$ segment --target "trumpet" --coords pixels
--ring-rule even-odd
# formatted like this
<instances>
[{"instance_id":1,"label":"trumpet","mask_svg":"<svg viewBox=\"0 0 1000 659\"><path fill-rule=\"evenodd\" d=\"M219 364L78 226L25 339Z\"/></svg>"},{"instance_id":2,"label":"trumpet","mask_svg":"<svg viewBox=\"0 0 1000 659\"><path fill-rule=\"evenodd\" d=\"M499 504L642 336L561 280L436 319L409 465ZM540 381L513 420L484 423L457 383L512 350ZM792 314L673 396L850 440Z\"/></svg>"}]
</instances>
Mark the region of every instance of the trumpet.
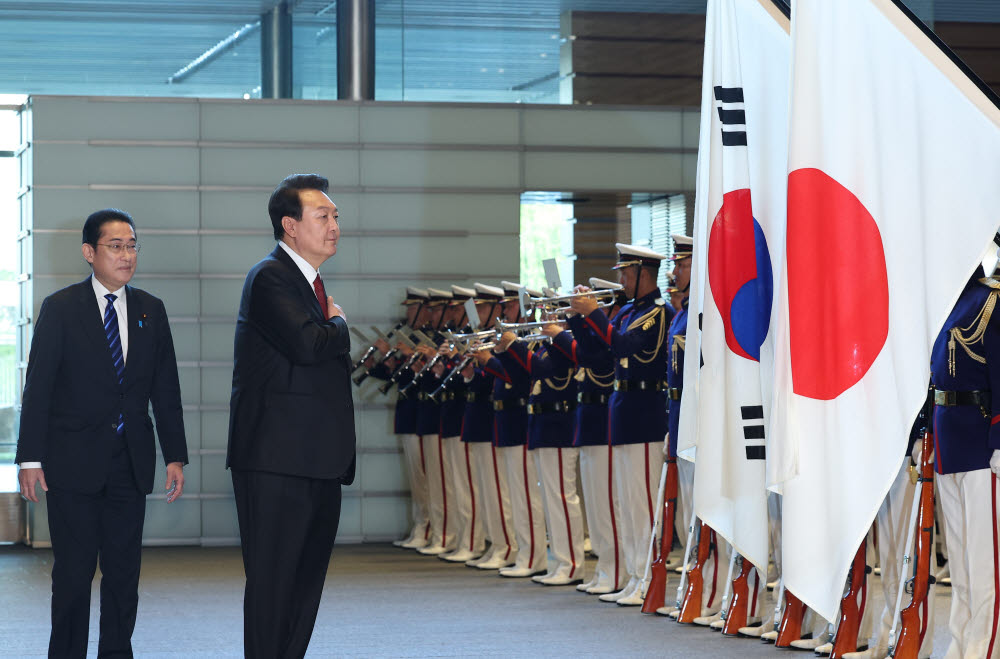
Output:
<instances>
[{"instance_id":1,"label":"trumpet","mask_svg":"<svg viewBox=\"0 0 1000 659\"><path fill-rule=\"evenodd\" d=\"M471 341L491 339L495 337L498 332L492 329L466 333L456 333L449 330L445 330L445 335L454 342L459 343L466 343Z\"/></svg>"},{"instance_id":2,"label":"trumpet","mask_svg":"<svg viewBox=\"0 0 1000 659\"><path fill-rule=\"evenodd\" d=\"M572 300L587 297L593 297L597 299L599 308L608 308L614 305L616 297L621 288L620 284L617 288L605 289L587 292L538 298L529 298L530 303L536 307L554 313L564 313L569 310L569 306Z\"/></svg>"},{"instance_id":3,"label":"trumpet","mask_svg":"<svg viewBox=\"0 0 1000 659\"><path fill-rule=\"evenodd\" d=\"M529 333L531 337L540 336L530 331L539 329L552 324L564 326L565 320L550 320L548 321L540 321L516 323L507 323L501 321L497 323L497 333L502 334L506 332L512 332L521 336L521 338L526 338L522 333Z\"/></svg>"}]
</instances>

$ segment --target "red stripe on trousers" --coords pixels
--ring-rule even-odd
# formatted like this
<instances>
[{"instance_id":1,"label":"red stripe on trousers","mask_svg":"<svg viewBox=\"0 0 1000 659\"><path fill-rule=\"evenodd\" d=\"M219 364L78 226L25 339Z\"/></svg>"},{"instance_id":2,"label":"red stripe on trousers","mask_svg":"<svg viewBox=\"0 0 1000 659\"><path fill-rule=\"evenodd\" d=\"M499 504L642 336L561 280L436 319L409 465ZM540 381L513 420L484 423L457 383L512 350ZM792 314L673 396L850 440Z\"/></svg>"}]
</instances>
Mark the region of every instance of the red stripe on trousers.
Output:
<instances>
[{"instance_id":1,"label":"red stripe on trousers","mask_svg":"<svg viewBox=\"0 0 1000 659\"><path fill-rule=\"evenodd\" d=\"M998 553L997 510L997 477L991 473L989 475L991 483L991 501L993 517L993 553L994 587L993 618L991 636L987 658L992 657L997 634L998 620L998 615L1000 615L1000 557Z\"/></svg>"},{"instance_id":2,"label":"red stripe on trousers","mask_svg":"<svg viewBox=\"0 0 1000 659\"><path fill-rule=\"evenodd\" d=\"M713 564L712 587L707 605L706 606L711 607L717 590L718 565L719 561L718 542L717 536L714 530L711 531L711 537L713 542L715 559Z\"/></svg>"},{"instance_id":3,"label":"red stripe on trousers","mask_svg":"<svg viewBox=\"0 0 1000 659\"><path fill-rule=\"evenodd\" d=\"M571 526L565 492L564 481L564 474L562 458L562 448L558 446L557 451L559 463L559 468L560 488L566 524L567 536L570 552L571 562L573 566L569 576L572 579L577 568L573 546Z\"/></svg>"},{"instance_id":4,"label":"red stripe on trousers","mask_svg":"<svg viewBox=\"0 0 1000 659\"><path fill-rule=\"evenodd\" d=\"M473 483L472 473L469 452L469 443L463 442L465 449L465 457L471 502L472 510L470 528L470 539L469 550L474 552L474 539L476 515L475 498L475 489Z\"/></svg>"},{"instance_id":5,"label":"red stripe on trousers","mask_svg":"<svg viewBox=\"0 0 1000 659\"><path fill-rule=\"evenodd\" d=\"M646 443L645 445L644 462L645 482L647 498L648 514L651 527L654 525L654 519L653 502L651 492L649 471L650 473L650 463L649 450L650 444Z\"/></svg>"},{"instance_id":6,"label":"red stripe on trousers","mask_svg":"<svg viewBox=\"0 0 1000 659\"><path fill-rule=\"evenodd\" d=\"M759 573L755 567L753 570L755 584L753 592L749 616L756 616L756 608L758 599L758 595L760 583L760 577Z\"/></svg>"},{"instance_id":7,"label":"red stripe on trousers","mask_svg":"<svg viewBox=\"0 0 1000 659\"><path fill-rule=\"evenodd\" d=\"M533 563L533 559L535 551L535 543L533 523L533 516L530 493L527 466L527 446L523 445L523 469L528 515L531 548L529 554L529 571Z\"/></svg>"},{"instance_id":8,"label":"red stripe on trousers","mask_svg":"<svg viewBox=\"0 0 1000 659\"><path fill-rule=\"evenodd\" d=\"M426 484L426 470L424 450L423 440L424 440L423 436L418 436L418 442L420 449L420 463L421 471L424 476ZM429 540L431 528L428 514L428 520L425 526L424 540ZM429 506L429 502L427 502L428 508ZM427 512L429 513L429 508Z\"/></svg>"},{"instance_id":9,"label":"red stripe on trousers","mask_svg":"<svg viewBox=\"0 0 1000 659\"><path fill-rule=\"evenodd\" d=\"M614 589L618 588L620 581L620 574L619 557L620 553L613 499L613 447L611 443L610 426L610 412L609 410L608 431L608 484L609 504L611 516L612 531L614 543L615 561L615 577Z\"/></svg>"},{"instance_id":10,"label":"red stripe on trousers","mask_svg":"<svg viewBox=\"0 0 1000 659\"><path fill-rule=\"evenodd\" d=\"M443 455L444 451L443 437L439 434L438 436L439 452L439 461L441 473L442 496L443 506L442 544L447 546L447 530L448 512L447 507L446 484Z\"/></svg>"},{"instance_id":11,"label":"red stripe on trousers","mask_svg":"<svg viewBox=\"0 0 1000 659\"><path fill-rule=\"evenodd\" d=\"M506 524L505 514L503 506L502 492L500 484L498 467L497 463L496 448L491 446L493 465L499 510L501 523L503 528L504 538L507 546L507 550L504 556L504 561L508 560L511 549L511 545Z\"/></svg>"}]
</instances>

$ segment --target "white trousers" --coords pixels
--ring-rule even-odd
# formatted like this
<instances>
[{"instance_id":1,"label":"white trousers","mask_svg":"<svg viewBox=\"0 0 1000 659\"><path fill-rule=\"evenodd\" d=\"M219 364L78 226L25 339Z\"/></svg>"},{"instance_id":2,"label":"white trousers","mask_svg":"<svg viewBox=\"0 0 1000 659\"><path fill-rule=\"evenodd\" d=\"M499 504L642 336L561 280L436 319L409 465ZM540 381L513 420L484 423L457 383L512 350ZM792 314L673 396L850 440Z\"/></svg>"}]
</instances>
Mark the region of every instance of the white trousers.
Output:
<instances>
[{"instance_id":1,"label":"white trousers","mask_svg":"<svg viewBox=\"0 0 1000 659\"><path fill-rule=\"evenodd\" d=\"M974 471L937 476L941 501L942 517L944 521L952 584L952 602L949 621L950 641L945 659L994 659L1000 656L1000 639L998 635L997 579L996 567L1000 559L1000 547L998 543L998 481L989 468Z\"/></svg>"},{"instance_id":2,"label":"white trousers","mask_svg":"<svg viewBox=\"0 0 1000 659\"><path fill-rule=\"evenodd\" d=\"M486 535L491 541L491 556L506 561L517 555L517 549L511 513L511 503L506 472L498 457L497 450L488 442L466 443L469 448L474 478L477 510L481 510Z\"/></svg>"},{"instance_id":3,"label":"white trousers","mask_svg":"<svg viewBox=\"0 0 1000 659\"><path fill-rule=\"evenodd\" d=\"M399 436L403 450L404 460L409 480L411 496L411 516L413 522L408 540L421 538L428 541L430 536L428 501L428 486L420 437L415 434L404 434Z\"/></svg>"},{"instance_id":4,"label":"white trousers","mask_svg":"<svg viewBox=\"0 0 1000 659\"><path fill-rule=\"evenodd\" d=\"M498 447L497 451L502 457L509 487L511 508L518 553L515 567L535 571L545 570L547 563L547 548L545 532L544 509L534 460L529 458L527 445L508 447Z\"/></svg>"},{"instance_id":5,"label":"white trousers","mask_svg":"<svg viewBox=\"0 0 1000 659\"><path fill-rule=\"evenodd\" d=\"M580 469L581 487L586 502L585 511L593 551L598 557L595 569L596 586L610 587L616 590L624 586L627 579L624 567L623 548L619 537L618 520L621 516L620 510L614 509L617 498L613 496L612 462L610 458L612 447L605 445L580 447Z\"/></svg>"},{"instance_id":6,"label":"white trousers","mask_svg":"<svg viewBox=\"0 0 1000 659\"><path fill-rule=\"evenodd\" d=\"M453 549L456 545L453 496L447 475L450 471L449 458L445 449L444 440L438 435L423 435L420 440L423 447L428 486L429 513L431 533L430 546L443 546L448 549Z\"/></svg>"},{"instance_id":7,"label":"white trousers","mask_svg":"<svg viewBox=\"0 0 1000 659\"><path fill-rule=\"evenodd\" d=\"M614 446L612 461L616 488L618 492L621 515L620 537L622 542L627 575L638 580L643 579L649 539L654 518L654 501L656 497L658 480L664 459L660 444L639 443Z\"/></svg>"},{"instance_id":8,"label":"white trousers","mask_svg":"<svg viewBox=\"0 0 1000 659\"><path fill-rule=\"evenodd\" d=\"M446 456L445 464L449 467L448 481L453 495L454 521L458 551L470 551L476 554L481 554L485 546L485 536L483 528L482 511L478 505L476 480L474 476L471 454L469 443L462 442L459 436L442 439Z\"/></svg>"},{"instance_id":9,"label":"white trousers","mask_svg":"<svg viewBox=\"0 0 1000 659\"><path fill-rule=\"evenodd\" d=\"M576 468L579 452L578 448L537 448L532 451L542 490L546 524L551 552L556 565L549 564L548 575L578 579L582 578L585 559L584 552L583 517L577 485Z\"/></svg>"},{"instance_id":10,"label":"white trousers","mask_svg":"<svg viewBox=\"0 0 1000 659\"><path fill-rule=\"evenodd\" d=\"M695 466L693 462L677 457L678 479L678 498L675 519L675 528L682 547L686 542L693 515L693 495Z\"/></svg>"}]
</instances>

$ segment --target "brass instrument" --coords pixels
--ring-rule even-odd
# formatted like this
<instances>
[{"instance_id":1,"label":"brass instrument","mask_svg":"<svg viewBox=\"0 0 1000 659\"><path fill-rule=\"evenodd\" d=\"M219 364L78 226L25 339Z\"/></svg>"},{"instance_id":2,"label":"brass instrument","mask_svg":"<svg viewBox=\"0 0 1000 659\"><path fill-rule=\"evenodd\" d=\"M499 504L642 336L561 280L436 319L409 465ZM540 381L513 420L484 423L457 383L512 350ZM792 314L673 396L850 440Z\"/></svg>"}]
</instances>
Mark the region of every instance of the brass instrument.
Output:
<instances>
[{"instance_id":1,"label":"brass instrument","mask_svg":"<svg viewBox=\"0 0 1000 659\"><path fill-rule=\"evenodd\" d=\"M609 308L615 304L616 296L621 289L620 285L618 288L597 290L579 293L538 298L528 298L531 304L536 308L549 313L564 314L570 311L571 300L587 297L597 298L599 308Z\"/></svg>"}]
</instances>

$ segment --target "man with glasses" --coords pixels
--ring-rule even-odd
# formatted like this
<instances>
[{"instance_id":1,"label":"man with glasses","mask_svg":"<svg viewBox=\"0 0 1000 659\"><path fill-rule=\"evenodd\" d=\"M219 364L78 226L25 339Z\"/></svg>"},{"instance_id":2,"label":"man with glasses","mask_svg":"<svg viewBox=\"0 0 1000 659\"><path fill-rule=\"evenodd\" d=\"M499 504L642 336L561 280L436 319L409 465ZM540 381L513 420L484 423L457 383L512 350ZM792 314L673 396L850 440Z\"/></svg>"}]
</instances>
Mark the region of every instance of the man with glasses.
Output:
<instances>
[{"instance_id":1,"label":"man with glasses","mask_svg":"<svg viewBox=\"0 0 1000 659\"><path fill-rule=\"evenodd\" d=\"M181 497L184 485L183 465L188 462L176 361L167 315L161 300L128 284L136 270L139 248L131 215L118 209L105 209L91 214L84 224L82 254L94 271L86 280L53 293L44 300L35 322L23 394L17 454L20 490L27 501L39 502L38 487L45 491L54 563L52 573L52 626L48 656L84 658L87 654L91 585L99 559L102 575L98 656L132 656L131 638L136 620L142 534L146 495L152 491L156 460L153 423L147 413L151 402L166 470L167 503Z\"/></svg>"}]
</instances>

